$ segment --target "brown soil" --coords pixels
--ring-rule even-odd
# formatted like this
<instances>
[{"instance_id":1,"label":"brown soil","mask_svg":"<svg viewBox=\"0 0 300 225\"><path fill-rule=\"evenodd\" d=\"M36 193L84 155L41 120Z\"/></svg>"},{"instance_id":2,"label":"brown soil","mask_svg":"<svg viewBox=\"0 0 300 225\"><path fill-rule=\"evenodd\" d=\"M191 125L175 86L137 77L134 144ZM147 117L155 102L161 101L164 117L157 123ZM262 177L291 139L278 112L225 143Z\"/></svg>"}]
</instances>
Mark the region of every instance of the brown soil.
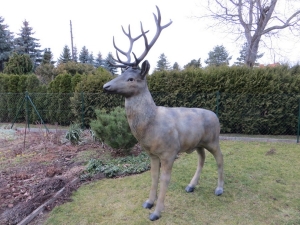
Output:
<instances>
[{"instance_id":1,"label":"brown soil","mask_svg":"<svg viewBox=\"0 0 300 225\"><path fill-rule=\"evenodd\" d=\"M84 142L79 145L72 145L66 141L62 141L64 136L65 132L61 131L46 133L42 130L38 132L30 132L26 131L16 131L14 139L0 136L0 224L17 224L41 205L51 198L53 195L64 187L66 187L62 195L52 203L46 206L46 210L50 211L54 206L70 200L70 196L73 190L76 190L84 181L79 181L70 186L69 183L81 174L87 161L92 157L97 158L111 150L103 147L100 143L93 141L88 131L85 134ZM85 151L93 154L89 157L81 157ZM33 222L31 224L39 224ZM45 217L41 216L42 220Z\"/></svg>"}]
</instances>

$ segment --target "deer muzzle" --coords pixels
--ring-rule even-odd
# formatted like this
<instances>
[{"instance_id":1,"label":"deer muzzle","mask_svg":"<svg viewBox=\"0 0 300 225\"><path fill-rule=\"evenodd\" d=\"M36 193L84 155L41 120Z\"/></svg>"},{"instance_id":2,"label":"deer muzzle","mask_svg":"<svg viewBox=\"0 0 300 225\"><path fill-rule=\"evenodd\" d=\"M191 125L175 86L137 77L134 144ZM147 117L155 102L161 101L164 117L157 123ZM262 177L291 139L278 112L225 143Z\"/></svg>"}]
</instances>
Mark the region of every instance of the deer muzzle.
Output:
<instances>
[{"instance_id":1,"label":"deer muzzle","mask_svg":"<svg viewBox=\"0 0 300 225\"><path fill-rule=\"evenodd\" d=\"M111 89L111 85L107 83L103 85L103 91L106 93L111 93L112 92Z\"/></svg>"}]
</instances>

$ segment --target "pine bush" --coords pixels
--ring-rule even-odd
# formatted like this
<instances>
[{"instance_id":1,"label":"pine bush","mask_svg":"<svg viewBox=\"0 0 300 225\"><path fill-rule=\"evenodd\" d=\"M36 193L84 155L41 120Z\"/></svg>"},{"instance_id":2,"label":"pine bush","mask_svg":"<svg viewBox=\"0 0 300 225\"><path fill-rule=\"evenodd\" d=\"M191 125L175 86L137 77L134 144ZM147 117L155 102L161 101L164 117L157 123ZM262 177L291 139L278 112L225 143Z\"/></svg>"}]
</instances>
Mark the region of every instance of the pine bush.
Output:
<instances>
[{"instance_id":1,"label":"pine bush","mask_svg":"<svg viewBox=\"0 0 300 225\"><path fill-rule=\"evenodd\" d=\"M131 149L137 142L137 141L131 132L127 120L124 108L117 107L109 113L104 110L96 110L97 119L90 122L91 128L99 139L111 147L115 149L120 153L129 154Z\"/></svg>"}]
</instances>

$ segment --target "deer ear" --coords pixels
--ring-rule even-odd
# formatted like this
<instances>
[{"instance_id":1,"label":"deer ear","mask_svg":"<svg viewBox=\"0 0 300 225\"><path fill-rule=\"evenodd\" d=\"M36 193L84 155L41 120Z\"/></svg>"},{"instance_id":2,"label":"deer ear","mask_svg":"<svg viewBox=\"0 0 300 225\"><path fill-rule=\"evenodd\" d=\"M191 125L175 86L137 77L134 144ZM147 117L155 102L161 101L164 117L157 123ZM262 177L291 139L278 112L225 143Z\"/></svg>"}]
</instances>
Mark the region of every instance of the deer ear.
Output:
<instances>
[{"instance_id":1,"label":"deer ear","mask_svg":"<svg viewBox=\"0 0 300 225\"><path fill-rule=\"evenodd\" d=\"M142 63L141 74L142 78L144 79L147 74L148 74L150 67L150 65L148 61L146 60Z\"/></svg>"}]
</instances>

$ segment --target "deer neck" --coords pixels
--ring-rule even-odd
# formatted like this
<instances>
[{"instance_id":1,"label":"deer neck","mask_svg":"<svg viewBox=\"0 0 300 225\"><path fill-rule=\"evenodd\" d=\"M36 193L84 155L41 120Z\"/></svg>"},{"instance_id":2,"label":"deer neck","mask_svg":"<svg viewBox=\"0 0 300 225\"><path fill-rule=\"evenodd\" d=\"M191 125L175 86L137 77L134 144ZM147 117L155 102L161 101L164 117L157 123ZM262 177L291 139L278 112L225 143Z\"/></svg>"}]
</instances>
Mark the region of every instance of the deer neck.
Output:
<instances>
[{"instance_id":1,"label":"deer neck","mask_svg":"<svg viewBox=\"0 0 300 225\"><path fill-rule=\"evenodd\" d=\"M138 141L142 140L145 135L147 129L148 129L151 122L155 118L157 106L156 106L150 93L148 89L148 87L146 87L143 92L142 92L137 95L127 98L125 98L125 108L128 122L130 127L133 134L137 139Z\"/></svg>"}]
</instances>

